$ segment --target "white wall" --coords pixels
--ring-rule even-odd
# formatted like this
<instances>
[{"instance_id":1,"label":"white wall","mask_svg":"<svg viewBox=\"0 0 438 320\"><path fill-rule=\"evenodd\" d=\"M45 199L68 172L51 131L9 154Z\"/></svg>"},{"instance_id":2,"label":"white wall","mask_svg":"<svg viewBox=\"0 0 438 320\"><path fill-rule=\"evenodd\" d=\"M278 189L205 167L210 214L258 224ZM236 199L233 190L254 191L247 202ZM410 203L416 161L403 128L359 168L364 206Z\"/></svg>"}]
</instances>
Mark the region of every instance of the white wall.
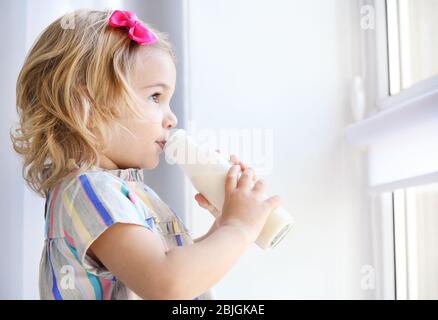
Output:
<instances>
[{"instance_id":1,"label":"white wall","mask_svg":"<svg viewBox=\"0 0 438 320\"><path fill-rule=\"evenodd\" d=\"M17 18L24 11L24 3L17 1L0 1L0 19L12 32L1 32L0 39L2 46L2 57L0 61L0 102L1 109L0 126L0 156L1 160L0 173L1 178L0 191L2 198L0 205L0 299L20 298L22 293L23 283L22 275L23 271L23 258L22 254L23 242L22 233L23 215L23 184L18 159L12 151L12 146L9 137L10 124L16 120L15 97L15 82L21 60L24 55L24 47L25 31L20 27L21 21Z\"/></svg>"},{"instance_id":2,"label":"white wall","mask_svg":"<svg viewBox=\"0 0 438 320\"><path fill-rule=\"evenodd\" d=\"M116 8L124 10L133 10L141 18L156 26L162 31L169 33L179 59L177 68L181 69L182 51L182 4L164 1L96 0L19 0L15 1L10 0L0 2L1 18L14 32L1 34L2 43L10 43L8 50L4 50L0 60L2 73L1 82L1 101L2 109L0 142L1 146L0 153L2 159L0 191L5 198L0 204L1 215L0 234L0 248L5 258L0 260L0 298L16 298L39 299L38 284L39 263L44 240L44 200L27 188L21 175L21 160L14 154L9 137L9 130L17 121L15 105L15 83L26 54L37 37L47 25L64 13L80 8ZM145 174L148 184L155 189L174 209L182 218L187 219L183 209L185 205L184 193L180 188L183 184L183 177L179 170L164 163L155 170ZM184 123L182 87L182 81L178 81L173 101L173 108L179 119L180 123ZM182 70L179 70L178 77L182 77Z\"/></svg>"},{"instance_id":3,"label":"white wall","mask_svg":"<svg viewBox=\"0 0 438 320\"><path fill-rule=\"evenodd\" d=\"M183 88L184 84L183 80L184 76L184 62L183 41L184 37L183 16L183 1L165 0L156 1L154 0L145 0L141 1L133 0L123 0L123 9L133 11L146 22L159 30L168 34L177 58L176 68L177 72L176 86L174 95L171 101L171 107L178 119L178 126L183 128L185 123L184 104L184 92ZM184 178L182 172L175 166L171 166L164 161L164 153L158 167L153 170L145 170L144 175L146 183L156 191L165 202L169 204L176 213L185 221L188 219L188 214L184 210L186 202L184 188Z\"/></svg>"},{"instance_id":4,"label":"white wall","mask_svg":"<svg viewBox=\"0 0 438 320\"><path fill-rule=\"evenodd\" d=\"M199 128L273 128L275 137L273 173L267 176L271 191L282 195L285 207L295 215L296 227L285 241L272 252L263 252L254 245L216 287L217 298L373 298L374 292L361 290L361 266L373 263L369 235L369 219L363 197L363 170L362 155L348 146L343 139L343 129L351 120L348 102L350 80L358 71L354 38L358 22L357 9L352 0L263 1L259 0L225 0L212 2L191 0L186 12L179 4L176 10L169 0L155 6L146 1L140 15L157 24L173 35L181 59L187 59L185 83L179 70L177 109L183 99L190 102L180 116L184 122L195 120ZM0 153L2 159L0 191L3 197L0 207L0 249L3 257L0 261L0 298L38 298L37 273L43 233L43 201L26 189L21 178L19 159L12 153L8 133L15 118L15 81L26 50L41 28L66 10L84 6L107 7L118 1L20 1L0 1L1 18L15 32L1 34L2 43L11 43L10 47L2 52L1 67L1 116ZM179 209L184 201L176 190L167 190L169 183L159 183L160 174L152 178L158 191ZM206 230L211 219L193 204L193 232L199 235ZM187 39L178 30L182 15L188 20ZM182 179L175 170L166 179ZM32 21L22 25L23 12ZM128 0L126 9L137 5ZM185 84L187 97L180 91ZM193 197L185 200L194 204Z\"/></svg>"},{"instance_id":5,"label":"white wall","mask_svg":"<svg viewBox=\"0 0 438 320\"><path fill-rule=\"evenodd\" d=\"M266 176L271 192L282 195L284 205L296 218L296 227L279 247L270 252L264 252L254 245L216 287L217 298L277 298L281 299L332 298L374 298L374 291L361 289L361 267L373 264L369 216L363 189L366 169L362 154L351 147L344 140L343 129L353 120L349 110L350 82L359 71L357 45L360 11L356 1L346 0L271 1L253 0L226 0L213 2L190 0L188 8L188 101L188 121L196 121L197 129L246 128L274 128L274 172ZM201 235L211 222L210 216L193 202L194 215L191 223L194 235Z\"/></svg>"},{"instance_id":6,"label":"white wall","mask_svg":"<svg viewBox=\"0 0 438 320\"><path fill-rule=\"evenodd\" d=\"M61 15L74 9L83 7L96 8L105 8L115 6L121 6L122 1L116 0L66 0L62 1L50 0L9 0L0 2L1 19L13 32L4 32L0 35L2 43L8 44L2 52L0 61L2 73L0 80L1 117L0 118L0 155L2 160L0 190L3 198L0 204L0 249L2 256L0 263L0 299L39 299L38 284L39 263L44 241L44 199L32 192L24 183L21 173L21 160L13 151L9 135L9 131L17 122L15 102L15 84L26 54L37 37L49 23Z\"/></svg>"}]
</instances>

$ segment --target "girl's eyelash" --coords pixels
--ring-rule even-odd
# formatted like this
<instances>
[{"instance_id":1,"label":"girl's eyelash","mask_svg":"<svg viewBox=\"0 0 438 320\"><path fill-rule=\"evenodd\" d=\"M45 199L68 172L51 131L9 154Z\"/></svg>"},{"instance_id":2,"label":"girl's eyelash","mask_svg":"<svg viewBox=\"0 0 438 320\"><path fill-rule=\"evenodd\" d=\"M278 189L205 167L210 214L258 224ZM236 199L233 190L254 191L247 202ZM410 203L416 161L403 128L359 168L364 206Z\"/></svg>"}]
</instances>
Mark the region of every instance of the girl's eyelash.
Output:
<instances>
[{"instance_id":1,"label":"girl's eyelash","mask_svg":"<svg viewBox=\"0 0 438 320\"><path fill-rule=\"evenodd\" d=\"M149 97L151 98L152 97L153 98L155 96L159 96L157 97L161 96L161 93L155 93ZM155 103L155 100L154 101ZM156 103L157 103L157 102L156 101Z\"/></svg>"}]
</instances>

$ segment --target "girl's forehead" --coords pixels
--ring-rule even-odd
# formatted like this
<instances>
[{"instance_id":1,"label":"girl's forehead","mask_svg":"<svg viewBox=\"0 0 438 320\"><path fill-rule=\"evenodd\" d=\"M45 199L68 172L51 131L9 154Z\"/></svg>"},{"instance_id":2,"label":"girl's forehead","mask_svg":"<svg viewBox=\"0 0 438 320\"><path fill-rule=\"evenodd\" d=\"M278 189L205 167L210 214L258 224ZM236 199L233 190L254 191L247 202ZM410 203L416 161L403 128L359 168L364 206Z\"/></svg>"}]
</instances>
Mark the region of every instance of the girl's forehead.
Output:
<instances>
[{"instance_id":1,"label":"girl's forehead","mask_svg":"<svg viewBox=\"0 0 438 320\"><path fill-rule=\"evenodd\" d=\"M148 48L146 49L141 49L137 57L136 62L133 67L133 80L136 85L141 87L153 85L157 83L167 84L171 89L174 87L176 79L176 69L173 60L169 54L161 50L153 48Z\"/></svg>"}]
</instances>

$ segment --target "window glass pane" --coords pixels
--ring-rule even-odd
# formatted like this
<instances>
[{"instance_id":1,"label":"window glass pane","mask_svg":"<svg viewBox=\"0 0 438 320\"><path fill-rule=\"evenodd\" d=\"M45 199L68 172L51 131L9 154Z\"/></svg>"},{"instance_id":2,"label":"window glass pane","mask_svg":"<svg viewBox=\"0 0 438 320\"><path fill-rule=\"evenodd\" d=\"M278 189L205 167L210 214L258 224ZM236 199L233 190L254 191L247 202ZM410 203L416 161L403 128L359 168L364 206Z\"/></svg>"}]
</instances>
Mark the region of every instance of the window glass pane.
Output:
<instances>
[{"instance_id":1,"label":"window glass pane","mask_svg":"<svg viewBox=\"0 0 438 320\"><path fill-rule=\"evenodd\" d=\"M415 209L416 213L417 253L418 261L416 270L418 282L417 286L419 299L438 299L438 252L437 248L438 238L438 184L431 185L415 188L415 196L413 205Z\"/></svg>"},{"instance_id":2,"label":"window glass pane","mask_svg":"<svg viewBox=\"0 0 438 320\"><path fill-rule=\"evenodd\" d=\"M397 299L438 299L438 251L436 247L438 240L438 184L430 184L422 186L398 190L394 192L394 211L396 274Z\"/></svg>"},{"instance_id":3,"label":"window glass pane","mask_svg":"<svg viewBox=\"0 0 438 320\"><path fill-rule=\"evenodd\" d=\"M387 0L388 43L389 55L390 87L390 95L398 94L401 90L406 89L419 82L438 74L438 29L438 1L434 0Z\"/></svg>"}]
</instances>

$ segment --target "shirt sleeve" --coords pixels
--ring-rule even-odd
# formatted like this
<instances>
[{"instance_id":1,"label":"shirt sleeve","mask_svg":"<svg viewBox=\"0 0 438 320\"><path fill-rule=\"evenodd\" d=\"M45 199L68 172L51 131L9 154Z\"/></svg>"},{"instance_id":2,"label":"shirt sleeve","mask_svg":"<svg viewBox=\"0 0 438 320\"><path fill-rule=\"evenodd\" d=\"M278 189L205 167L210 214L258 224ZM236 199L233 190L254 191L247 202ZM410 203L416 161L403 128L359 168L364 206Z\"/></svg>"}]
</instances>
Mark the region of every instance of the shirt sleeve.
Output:
<instances>
[{"instance_id":1,"label":"shirt sleeve","mask_svg":"<svg viewBox=\"0 0 438 320\"><path fill-rule=\"evenodd\" d=\"M76 178L70 186L65 190L63 195L64 211L67 216L64 221L64 231L66 236L76 253L77 258L84 268L89 272L96 275L110 274L108 270L94 259L86 253L91 245L103 232L116 223L125 223L143 226L152 231L154 231L146 221L149 217L146 210L142 210L134 196L123 181L107 173L96 172L82 174Z\"/></svg>"}]
</instances>

